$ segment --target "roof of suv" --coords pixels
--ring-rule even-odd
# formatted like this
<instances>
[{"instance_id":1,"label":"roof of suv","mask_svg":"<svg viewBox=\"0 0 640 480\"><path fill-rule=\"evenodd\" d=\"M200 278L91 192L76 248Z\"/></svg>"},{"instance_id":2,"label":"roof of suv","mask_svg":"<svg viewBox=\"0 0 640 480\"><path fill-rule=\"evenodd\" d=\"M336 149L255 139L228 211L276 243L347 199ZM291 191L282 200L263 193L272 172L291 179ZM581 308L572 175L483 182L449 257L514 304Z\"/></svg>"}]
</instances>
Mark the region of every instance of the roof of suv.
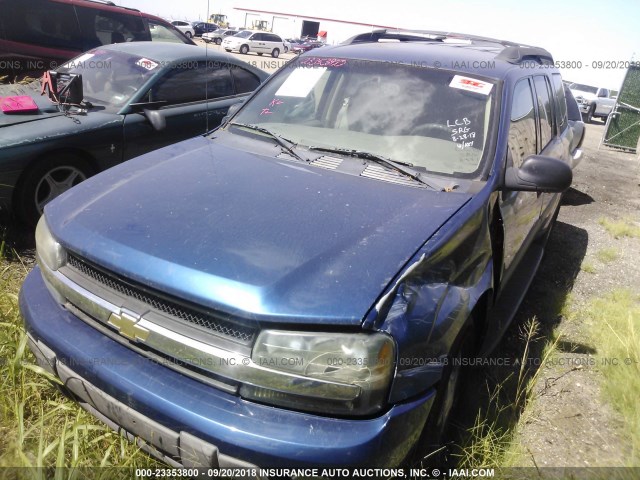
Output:
<instances>
[{"instance_id":1,"label":"roof of suv","mask_svg":"<svg viewBox=\"0 0 640 480\"><path fill-rule=\"evenodd\" d=\"M541 48L490 38L459 34L449 34L441 32L393 31L380 30L369 33L358 35L336 46L313 50L312 56L351 58L374 61L383 61L416 66L440 68L472 73L495 79L505 78L506 72L516 68L526 71L522 62L533 61L539 64L553 64L553 58L549 52Z\"/></svg>"}]
</instances>

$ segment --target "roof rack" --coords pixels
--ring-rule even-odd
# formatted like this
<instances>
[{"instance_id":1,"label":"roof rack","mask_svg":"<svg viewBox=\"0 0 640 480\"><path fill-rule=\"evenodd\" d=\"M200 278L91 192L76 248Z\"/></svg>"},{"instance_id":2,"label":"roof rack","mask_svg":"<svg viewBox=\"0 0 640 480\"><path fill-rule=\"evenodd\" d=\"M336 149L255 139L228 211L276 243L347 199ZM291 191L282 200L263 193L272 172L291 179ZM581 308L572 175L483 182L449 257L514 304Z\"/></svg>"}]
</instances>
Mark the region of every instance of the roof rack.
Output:
<instances>
[{"instance_id":1,"label":"roof rack","mask_svg":"<svg viewBox=\"0 0 640 480\"><path fill-rule=\"evenodd\" d=\"M107 6L111 6L128 10L139 12L139 10L134 8L122 6L118 5L113 2L109 0L82 0L89 2L102 4Z\"/></svg>"},{"instance_id":2,"label":"roof rack","mask_svg":"<svg viewBox=\"0 0 640 480\"><path fill-rule=\"evenodd\" d=\"M497 54L496 59L505 61L516 65L526 60L532 60L543 64L548 63L553 63L553 57L548 51L542 48L499 39L475 35L451 32L424 30L404 30L378 29L351 37L342 44L368 43L388 40L404 42L421 41L444 43L448 40L454 40L467 41L474 45L481 45L503 47L501 51Z\"/></svg>"}]
</instances>

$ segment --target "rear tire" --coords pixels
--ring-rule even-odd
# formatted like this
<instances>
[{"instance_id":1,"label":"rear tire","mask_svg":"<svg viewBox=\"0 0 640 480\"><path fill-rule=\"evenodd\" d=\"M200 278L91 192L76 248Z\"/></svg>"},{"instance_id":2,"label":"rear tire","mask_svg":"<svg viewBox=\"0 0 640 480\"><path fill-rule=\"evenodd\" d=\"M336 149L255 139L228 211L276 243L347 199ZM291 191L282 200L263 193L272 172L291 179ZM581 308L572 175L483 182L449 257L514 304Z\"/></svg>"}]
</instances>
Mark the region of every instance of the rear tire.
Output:
<instances>
[{"instance_id":1,"label":"rear tire","mask_svg":"<svg viewBox=\"0 0 640 480\"><path fill-rule=\"evenodd\" d=\"M222 41L222 39L220 38L216 38L215 41L216 45L221 45Z\"/></svg>"},{"instance_id":2,"label":"rear tire","mask_svg":"<svg viewBox=\"0 0 640 480\"><path fill-rule=\"evenodd\" d=\"M192 38L192 36L191 32L187 31L186 33L185 31L185 36L190 39Z\"/></svg>"},{"instance_id":3,"label":"rear tire","mask_svg":"<svg viewBox=\"0 0 640 480\"><path fill-rule=\"evenodd\" d=\"M586 118L586 123L592 123L593 117L595 110L595 105L591 105L587 113Z\"/></svg>"},{"instance_id":4,"label":"rear tire","mask_svg":"<svg viewBox=\"0 0 640 480\"><path fill-rule=\"evenodd\" d=\"M69 153L60 153L40 158L22 175L15 199L15 209L20 220L30 226L35 226L42 212L45 205L61 194L93 175L95 171L87 161L75 154Z\"/></svg>"}]
</instances>

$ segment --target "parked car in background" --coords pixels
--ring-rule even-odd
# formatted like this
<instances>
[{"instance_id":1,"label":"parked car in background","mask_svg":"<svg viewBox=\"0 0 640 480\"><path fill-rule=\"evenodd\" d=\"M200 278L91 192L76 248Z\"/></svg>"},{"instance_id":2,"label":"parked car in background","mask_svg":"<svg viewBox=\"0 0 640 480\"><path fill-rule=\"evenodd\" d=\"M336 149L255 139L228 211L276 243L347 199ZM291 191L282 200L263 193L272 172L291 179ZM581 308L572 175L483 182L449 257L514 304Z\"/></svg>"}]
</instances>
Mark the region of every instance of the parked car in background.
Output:
<instances>
[{"instance_id":1,"label":"parked car in background","mask_svg":"<svg viewBox=\"0 0 640 480\"><path fill-rule=\"evenodd\" d=\"M110 3L84 0L0 0L0 75L10 78L37 77L46 70L53 69L81 53L101 45L116 43L138 41L159 41L194 44L171 24L159 18L134 9L116 6Z\"/></svg>"},{"instance_id":2,"label":"parked car in background","mask_svg":"<svg viewBox=\"0 0 640 480\"><path fill-rule=\"evenodd\" d=\"M615 99L611 98L610 90L602 87L596 87L588 85L576 83L572 83L569 87L579 106L584 118L587 123L591 123L592 118L597 117L606 122L609 115L612 111L615 105Z\"/></svg>"},{"instance_id":3,"label":"parked car in background","mask_svg":"<svg viewBox=\"0 0 640 480\"><path fill-rule=\"evenodd\" d=\"M217 25L212 23L204 22L195 22L191 25L193 25L194 32L194 36L201 37L204 33L213 32L221 28Z\"/></svg>"},{"instance_id":4,"label":"parked car in background","mask_svg":"<svg viewBox=\"0 0 640 480\"><path fill-rule=\"evenodd\" d=\"M81 97L72 101L73 105L54 103L34 89L33 98L15 100L24 104L35 102L31 111L0 112L0 210L6 214L11 210L21 221L34 225L46 204L58 195L97 172L154 149L207 132L218 126L230 106L242 100L267 77L266 73L228 55L191 45L136 42L99 47L71 61L55 73L68 84L71 75L80 75L72 86ZM7 104L11 99L6 97L1 100Z\"/></svg>"},{"instance_id":5,"label":"parked car in background","mask_svg":"<svg viewBox=\"0 0 640 480\"><path fill-rule=\"evenodd\" d=\"M395 31L367 32L339 45L305 53L274 74L214 132L152 152L91 178L48 204L36 230L38 267L27 276L19 297L30 348L43 366L88 409L173 466L249 469L259 467L391 467L438 449L458 397L478 395L464 390L469 361L489 354L508 327L538 268L564 192L572 182L571 164L581 144L568 120L564 88L551 54L544 49L480 37ZM423 68L436 62L443 68Z\"/></svg>"},{"instance_id":6,"label":"parked car in background","mask_svg":"<svg viewBox=\"0 0 640 480\"><path fill-rule=\"evenodd\" d=\"M259 31L245 30L224 39L222 43L223 48L228 52L237 51L244 55L253 52L262 55L266 53L277 59L280 53L285 51L285 46L282 38L275 34L267 32Z\"/></svg>"},{"instance_id":7,"label":"parked car in background","mask_svg":"<svg viewBox=\"0 0 640 480\"><path fill-rule=\"evenodd\" d=\"M179 30L186 36L191 39L195 34L194 28L193 27L191 23L184 21L172 21L171 24Z\"/></svg>"},{"instance_id":8,"label":"parked car in background","mask_svg":"<svg viewBox=\"0 0 640 480\"><path fill-rule=\"evenodd\" d=\"M323 42L315 40L302 40L297 43L293 44L291 48L291 51L298 54L306 52L315 48L318 48L325 45Z\"/></svg>"},{"instance_id":9,"label":"parked car in background","mask_svg":"<svg viewBox=\"0 0 640 480\"><path fill-rule=\"evenodd\" d=\"M224 38L237 34L239 30L231 29L217 29L219 30L202 34L202 38L205 42L210 43L214 43L220 46Z\"/></svg>"}]
</instances>

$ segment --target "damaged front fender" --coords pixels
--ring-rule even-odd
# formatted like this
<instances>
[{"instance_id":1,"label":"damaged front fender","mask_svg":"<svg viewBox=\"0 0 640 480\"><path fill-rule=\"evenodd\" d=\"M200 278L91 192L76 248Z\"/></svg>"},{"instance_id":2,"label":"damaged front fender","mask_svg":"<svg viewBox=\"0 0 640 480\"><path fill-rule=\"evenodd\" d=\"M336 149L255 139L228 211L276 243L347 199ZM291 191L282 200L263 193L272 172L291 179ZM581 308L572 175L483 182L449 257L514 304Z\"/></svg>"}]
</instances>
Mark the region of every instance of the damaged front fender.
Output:
<instances>
[{"instance_id":1,"label":"damaged front fender","mask_svg":"<svg viewBox=\"0 0 640 480\"><path fill-rule=\"evenodd\" d=\"M397 369L389 400L393 403L415 396L432 386L440 379L445 364L443 360L449 355L455 340L484 294L493 288L493 266L487 202L480 201L476 198L457 213L421 248L381 298L367 317L365 326L389 333L397 342Z\"/></svg>"}]
</instances>

